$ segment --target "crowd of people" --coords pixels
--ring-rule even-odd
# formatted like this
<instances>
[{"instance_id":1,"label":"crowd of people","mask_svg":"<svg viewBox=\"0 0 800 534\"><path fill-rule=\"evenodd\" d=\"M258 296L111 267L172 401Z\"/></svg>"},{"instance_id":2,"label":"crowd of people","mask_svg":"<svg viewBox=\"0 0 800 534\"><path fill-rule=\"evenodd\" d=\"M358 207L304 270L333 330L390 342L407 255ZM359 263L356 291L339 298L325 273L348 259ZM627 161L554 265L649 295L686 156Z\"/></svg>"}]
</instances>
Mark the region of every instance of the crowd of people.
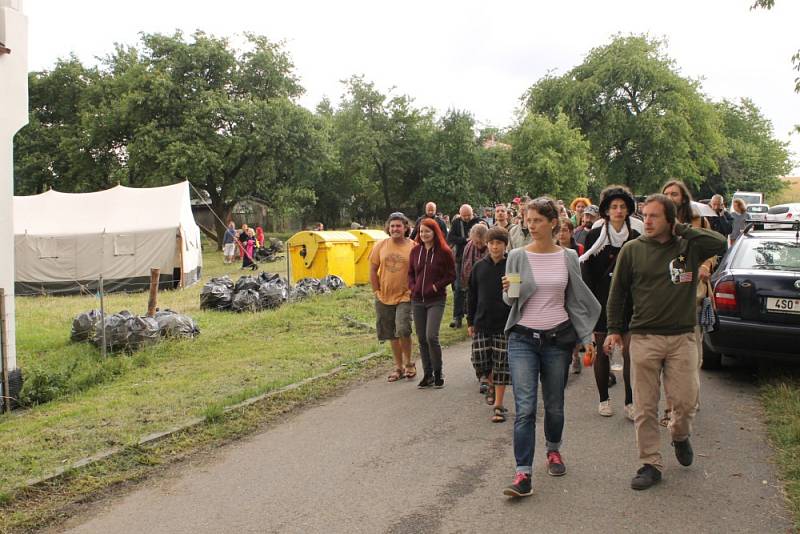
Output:
<instances>
[{"instance_id":1,"label":"crowd of people","mask_svg":"<svg viewBox=\"0 0 800 534\"><path fill-rule=\"evenodd\" d=\"M402 212L391 213L386 222L387 239L376 244L370 257L378 339L390 342L395 360L389 383L418 377L412 349L412 332L416 332L422 369L417 388L443 389L445 382L439 333L450 285L453 295L452 329L466 326L472 341L471 359L479 390L490 409L491 422L504 423L509 413L505 405L506 387L512 386L514 406L513 448L516 461L514 480L502 493L512 497L531 496L538 393L540 383L543 400L547 474L562 477L567 469L561 450L565 422L564 395L570 371L580 373L583 366L592 366L598 394L598 415L611 418L615 413L608 390L617 380L614 370L621 371L624 388L623 415L632 421L641 465L631 481L632 489L645 490L660 481L664 467L660 449L660 425L668 427L676 458L683 467L693 464L693 452L690 440L694 416L699 408L699 378L703 329L698 323L699 307L710 291L709 277L730 240L735 240L744 228L744 205L734 202L734 213L728 213L719 194L709 202L717 217L701 217L694 212L688 187L676 179L665 184L660 193L637 198L624 186L612 185L603 190L596 205L588 198L576 198L569 204L549 198L518 198L477 215L466 203L451 220L439 213L435 202L425 204L425 213L412 224ZM667 409L657 412L663 384Z\"/></svg>"}]
</instances>

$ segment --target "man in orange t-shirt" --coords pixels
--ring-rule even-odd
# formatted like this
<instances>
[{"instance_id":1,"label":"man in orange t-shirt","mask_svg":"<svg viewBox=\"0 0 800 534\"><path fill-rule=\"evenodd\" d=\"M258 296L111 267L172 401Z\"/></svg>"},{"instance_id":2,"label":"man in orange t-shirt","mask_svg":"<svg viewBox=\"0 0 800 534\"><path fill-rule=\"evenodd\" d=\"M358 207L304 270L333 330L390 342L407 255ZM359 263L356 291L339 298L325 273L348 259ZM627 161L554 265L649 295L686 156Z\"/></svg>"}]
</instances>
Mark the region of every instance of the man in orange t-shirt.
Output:
<instances>
[{"instance_id":1,"label":"man in orange t-shirt","mask_svg":"<svg viewBox=\"0 0 800 534\"><path fill-rule=\"evenodd\" d=\"M410 225L408 220L402 213L396 212L390 215L386 225L386 231L390 237L377 243L374 247L370 257L370 280L375 296L376 322L377 336L380 341L390 341L394 357L395 369L388 378L389 383L403 378L413 379L416 375L416 369L412 357L411 327L412 321L411 297L408 279L409 258L414 242L407 237Z\"/></svg>"}]
</instances>

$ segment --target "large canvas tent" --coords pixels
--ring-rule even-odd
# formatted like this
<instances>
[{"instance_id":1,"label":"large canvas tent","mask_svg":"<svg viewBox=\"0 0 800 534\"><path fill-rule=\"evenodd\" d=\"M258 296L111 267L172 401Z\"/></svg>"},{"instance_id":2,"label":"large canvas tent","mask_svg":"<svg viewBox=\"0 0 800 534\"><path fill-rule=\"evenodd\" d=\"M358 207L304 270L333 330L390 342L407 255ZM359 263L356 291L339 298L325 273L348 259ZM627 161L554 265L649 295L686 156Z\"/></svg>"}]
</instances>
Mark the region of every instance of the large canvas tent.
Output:
<instances>
[{"instance_id":1,"label":"large canvas tent","mask_svg":"<svg viewBox=\"0 0 800 534\"><path fill-rule=\"evenodd\" d=\"M151 268L160 268L160 287L185 287L199 280L202 262L199 228L192 215L188 181L173 185L153 188L132 188L119 186L103 191L79 194L50 191L38 195L14 197L15 289L18 295L77 293L83 291L95 291L102 274L106 291L131 291L145 289L149 283Z\"/></svg>"}]
</instances>

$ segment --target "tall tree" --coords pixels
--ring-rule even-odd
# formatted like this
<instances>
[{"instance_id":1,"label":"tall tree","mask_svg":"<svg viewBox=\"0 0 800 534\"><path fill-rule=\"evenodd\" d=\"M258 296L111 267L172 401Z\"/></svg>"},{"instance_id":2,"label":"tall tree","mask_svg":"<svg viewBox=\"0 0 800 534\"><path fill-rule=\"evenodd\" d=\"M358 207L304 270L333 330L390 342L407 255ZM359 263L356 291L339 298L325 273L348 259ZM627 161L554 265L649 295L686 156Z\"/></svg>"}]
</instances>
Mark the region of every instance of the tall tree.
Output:
<instances>
[{"instance_id":1,"label":"tall tree","mask_svg":"<svg viewBox=\"0 0 800 534\"><path fill-rule=\"evenodd\" d=\"M29 74L29 94L30 116L29 124L16 135L15 182L15 194L21 195L40 193L52 187L65 192L80 191L106 180L109 170L96 156L82 133L82 117L91 107L91 87L99 81L98 70L84 67L76 57L59 60L51 71L33 72Z\"/></svg>"},{"instance_id":2,"label":"tall tree","mask_svg":"<svg viewBox=\"0 0 800 534\"><path fill-rule=\"evenodd\" d=\"M541 114L529 113L510 135L511 147L511 163L519 192L533 197L544 195L565 199L585 195L588 177L589 145L577 129L571 128L565 115L559 115L554 121Z\"/></svg>"},{"instance_id":3,"label":"tall tree","mask_svg":"<svg viewBox=\"0 0 800 534\"><path fill-rule=\"evenodd\" d=\"M705 101L696 82L680 76L673 61L663 53L664 43L644 36L617 36L607 45L591 50L582 64L560 77L547 76L535 84L524 97L528 110L554 117L563 112L569 117L571 125L580 129L589 142L591 149L591 174L602 181L624 183L641 193L655 190L667 179L677 177L693 184L699 184L705 175L717 170L716 159L723 151L722 139L718 131L717 117L711 105Z\"/></svg>"},{"instance_id":4,"label":"tall tree","mask_svg":"<svg viewBox=\"0 0 800 534\"><path fill-rule=\"evenodd\" d=\"M709 175L707 180L701 187L699 192L702 197L708 197L715 193L722 193L728 197L737 190L761 191L768 194L776 193L784 186L779 177L791 171L792 165L787 148L788 144L775 139L771 122L765 118L756 105L749 99L742 99L739 104L725 100L715 105L721 119L721 132L725 138L726 152L718 158L718 172Z\"/></svg>"},{"instance_id":5,"label":"tall tree","mask_svg":"<svg viewBox=\"0 0 800 534\"><path fill-rule=\"evenodd\" d=\"M235 202L249 195L256 196L274 209L280 209L291 191L308 191L308 179L316 170L314 163L319 147L319 127L312 114L294 102L303 92L294 74L291 61L281 47L261 36L247 34L244 49L236 49L225 39L197 32L188 40L177 31L174 35L144 34L141 38L141 49L120 46L106 61L105 89L102 100L85 128L97 151L117 160L125 183L138 186L159 185L186 179L208 194L213 211L223 220L228 220ZM223 223L217 220L215 236L223 235Z\"/></svg>"},{"instance_id":6,"label":"tall tree","mask_svg":"<svg viewBox=\"0 0 800 534\"><path fill-rule=\"evenodd\" d=\"M345 82L346 91L335 117L335 122L338 151L343 172L363 186L353 200L371 207L370 211L373 216L385 216L389 211L410 207L410 193L416 190L426 173L427 160L426 153L433 130L432 111L414 108L412 99L404 95L394 96L384 95L370 82L359 76L354 76Z\"/></svg>"}]
</instances>

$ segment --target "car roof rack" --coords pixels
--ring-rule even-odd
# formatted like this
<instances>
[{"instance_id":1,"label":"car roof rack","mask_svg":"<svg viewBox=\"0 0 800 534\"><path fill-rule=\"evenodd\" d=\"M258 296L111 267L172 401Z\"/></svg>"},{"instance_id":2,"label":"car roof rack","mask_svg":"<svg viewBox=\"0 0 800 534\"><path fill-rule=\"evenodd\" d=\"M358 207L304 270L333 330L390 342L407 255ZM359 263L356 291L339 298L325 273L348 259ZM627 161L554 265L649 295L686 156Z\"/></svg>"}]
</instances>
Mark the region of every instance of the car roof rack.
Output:
<instances>
[{"instance_id":1,"label":"car roof rack","mask_svg":"<svg viewBox=\"0 0 800 534\"><path fill-rule=\"evenodd\" d=\"M787 231L785 230L795 231L795 237L796 241L800 242L800 220L793 221L756 221L747 223L743 231L743 234L749 234L751 230L755 229L761 231ZM765 224L771 226L768 228L763 227Z\"/></svg>"}]
</instances>

